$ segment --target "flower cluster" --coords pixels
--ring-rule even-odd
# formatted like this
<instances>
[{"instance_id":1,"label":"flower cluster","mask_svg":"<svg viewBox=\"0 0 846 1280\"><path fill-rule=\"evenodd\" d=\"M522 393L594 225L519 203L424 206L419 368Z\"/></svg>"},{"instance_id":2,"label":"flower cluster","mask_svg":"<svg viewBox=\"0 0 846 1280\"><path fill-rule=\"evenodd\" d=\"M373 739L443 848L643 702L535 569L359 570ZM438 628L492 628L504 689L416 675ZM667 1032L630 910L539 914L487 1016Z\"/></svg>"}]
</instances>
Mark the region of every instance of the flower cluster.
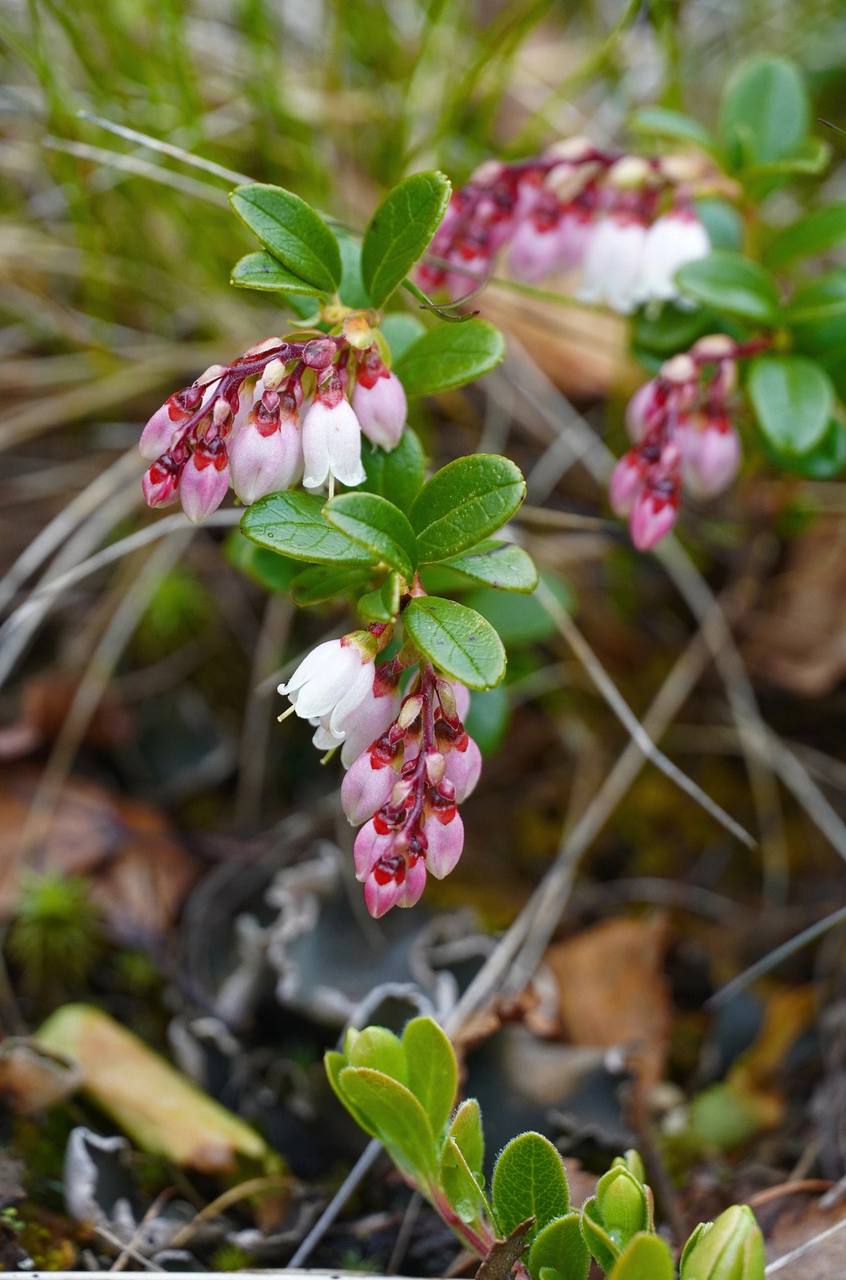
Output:
<instances>
[{"instance_id":1,"label":"flower cluster","mask_svg":"<svg viewBox=\"0 0 846 1280\"><path fill-rule=\"evenodd\" d=\"M406 424L406 398L401 382L386 366L372 332L366 326L348 336L318 336L294 340L272 337L251 348L228 366L212 366L190 386L171 395L146 424L140 442L141 453L151 464L142 481L145 500L153 508L179 501L191 521L201 521L220 506L230 486L247 506L265 495L303 482L307 489L333 488L335 479L351 487L365 480L361 457L361 433L386 450L395 447Z\"/></svg>"},{"instance_id":2,"label":"flower cluster","mask_svg":"<svg viewBox=\"0 0 846 1280\"><path fill-rule=\"evenodd\" d=\"M749 342L742 347L724 334L702 338L686 353L674 357L663 365L658 375L639 388L626 407L626 427L634 446L618 461L611 478L609 496L615 514L628 518L632 541L639 550L649 550L669 532L677 519L682 489L703 500L720 494L734 479L741 461L740 441L732 420L732 398L737 382L737 361L758 346Z\"/></svg>"},{"instance_id":3,"label":"flower cluster","mask_svg":"<svg viewBox=\"0 0 846 1280\"><path fill-rule=\"evenodd\" d=\"M515 164L484 163L466 186L456 192L429 250L429 261L419 269L418 282L431 292L446 291L454 301L471 293L492 272L496 256L507 247L509 272L516 278L531 283L559 272L581 268L578 296L585 301L603 303L622 313L629 313L642 303L671 300L678 296L673 276L681 266L710 252L709 238L693 207L693 194L708 172L707 162L691 156L641 157L602 151L580 138L557 144L538 157Z\"/></svg>"},{"instance_id":4,"label":"flower cluster","mask_svg":"<svg viewBox=\"0 0 846 1280\"><path fill-rule=\"evenodd\" d=\"M365 901L370 914L378 919L393 907L412 907L421 898L428 873L440 880L455 868L463 849L464 829L457 807L477 785L482 755L462 724L470 699L466 689L449 681L428 664L421 664L403 695L399 690L399 678L407 665L401 656L376 666L377 654L390 638L390 627L374 623L370 628L322 644L308 654L287 683L279 686L279 692L290 697L292 710L315 726L314 744L321 749L341 748L341 761L347 769L340 794L344 811L352 825L361 826L354 843L355 877L364 884Z\"/></svg>"}]
</instances>

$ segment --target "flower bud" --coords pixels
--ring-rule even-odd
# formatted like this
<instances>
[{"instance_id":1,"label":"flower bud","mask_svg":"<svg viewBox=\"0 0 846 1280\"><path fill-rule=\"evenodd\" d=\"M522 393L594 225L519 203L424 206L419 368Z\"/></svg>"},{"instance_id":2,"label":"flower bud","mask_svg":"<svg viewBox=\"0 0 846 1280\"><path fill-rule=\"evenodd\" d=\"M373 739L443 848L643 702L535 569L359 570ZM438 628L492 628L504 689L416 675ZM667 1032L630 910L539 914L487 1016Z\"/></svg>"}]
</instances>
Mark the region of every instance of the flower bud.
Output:
<instances>
[{"instance_id":1,"label":"flower bud","mask_svg":"<svg viewBox=\"0 0 846 1280\"><path fill-rule=\"evenodd\" d=\"M179 485L179 496L184 512L192 522L199 523L218 508L226 495L229 485L229 470L227 449L223 440L218 437L198 442L182 473Z\"/></svg>"},{"instance_id":2,"label":"flower bud","mask_svg":"<svg viewBox=\"0 0 846 1280\"><path fill-rule=\"evenodd\" d=\"M407 403L405 391L398 377L390 371L380 361L362 361L352 399L352 406L364 433L372 443L388 451L392 450L398 443L406 423Z\"/></svg>"},{"instance_id":3,"label":"flower bud","mask_svg":"<svg viewBox=\"0 0 846 1280\"><path fill-rule=\"evenodd\" d=\"M365 881L381 858L389 855L393 844L393 836L378 833L372 820L365 823L358 832L354 842L353 853L356 879L360 882ZM383 771L393 775L393 770L387 769Z\"/></svg>"},{"instance_id":4,"label":"flower bud","mask_svg":"<svg viewBox=\"0 0 846 1280\"><path fill-rule=\"evenodd\" d=\"M376 919L380 918L395 906L403 904L406 893L406 861L398 855L390 853L375 863L365 880L364 894L366 907L371 916ZM416 890L419 879L419 872L413 886Z\"/></svg>"},{"instance_id":5,"label":"flower bud","mask_svg":"<svg viewBox=\"0 0 846 1280\"><path fill-rule=\"evenodd\" d=\"M364 482L365 475L361 460L361 427L353 408L345 398L339 397L330 404L319 393L303 419L302 442L305 468L304 485L308 488L320 488L332 475L346 485L354 486Z\"/></svg>"},{"instance_id":6,"label":"flower bud","mask_svg":"<svg viewBox=\"0 0 846 1280\"><path fill-rule=\"evenodd\" d=\"M751 1209L745 1205L734 1205L721 1214L713 1224L705 1224L697 1229L682 1254L680 1280L763 1280L765 1272L765 1259L762 1235Z\"/></svg>"},{"instance_id":7,"label":"flower bud","mask_svg":"<svg viewBox=\"0 0 846 1280\"><path fill-rule=\"evenodd\" d=\"M181 465L176 463L171 454L167 453L155 460L142 478L142 489L146 503L151 509L166 506L176 502L179 479L182 469Z\"/></svg>"},{"instance_id":8,"label":"flower bud","mask_svg":"<svg viewBox=\"0 0 846 1280\"><path fill-rule=\"evenodd\" d=\"M613 470L609 486L609 498L612 509L619 516L624 517L629 515L644 486L644 467L636 452L632 450L619 459Z\"/></svg>"},{"instance_id":9,"label":"flower bud","mask_svg":"<svg viewBox=\"0 0 846 1280\"><path fill-rule=\"evenodd\" d=\"M560 253L561 244L557 220L531 216L520 223L512 239L508 259L510 273L518 280L531 283L541 280L555 269Z\"/></svg>"},{"instance_id":10,"label":"flower bud","mask_svg":"<svg viewBox=\"0 0 846 1280\"><path fill-rule=\"evenodd\" d=\"M423 829L427 844L425 856L427 869L437 879L443 879L455 868L463 851L464 837L464 828L460 814L454 809L450 820L443 824L438 813L432 813L426 818Z\"/></svg>"},{"instance_id":11,"label":"flower bud","mask_svg":"<svg viewBox=\"0 0 846 1280\"><path fill-rule=\"evenodd\" d=\"M341 787L341 801L343 810L349 822L356 827L365 823L389 800L398 773L389 765L374 768L370 751L366 750L359 755L345 775Z\"/></svg>"},{"instance_id":12,"label":"flower bud","mask_svg":"<svg viewBox=\"0 0 846 1280\"><path fill-rule=\"evenodd\" d=\"M397 901L396 905L401 908L411 908L418 902L424 892L427 874L427 863L421 855L410 861L406 866L405 879L402 892Z\"/></svg>"},{"instance_id":13,"label":"flower bud","mask_svg":"<svg viewBox=\"0 0 846 1280\"><path fill-rule=\"evenodd\" d=\"M336 344L332 339L326 338L312 339L302 350L302 361L308 367L317 370L324 370L333 362L337 349Z\"/></svg>"},{"instance_id":14,"label":"flower bud","mask_svg":"<svg viewBox=\"0 0 846 1280\"><path fill-rule=\"evenodd\" d=\"M635 497L630 516L630 531L633 543L638 550L645 551L650 550L670 532L678 517L678 498L677 491L674 486L667 493L661 488L645 488Z\"/></svg>"},{"instance_id":15,"label":"flower bud","mask_svg":"<svg viewBox=\"0 0 846 1280\"><path fill-rule=\"evenodd\" d=\"M738 434L725 415L703 417L698 415L679 423L676 432L676 440L681 451L683 484L694 496L701 499L713 498L725 490L737 474L741 459L741 450Z\"/></svg>"},{"instance_id":16,"label":"flower bud","mask_svg":"<svg viewBox=\"0 0 846 1280\"><path fill-rule=\"evenodd\" d=\"M267 435L255 421L247 421L237 432L229 447L230 465L233 488L243 503L249 505L269 493L289 488L298 480L302 472L303 461L301 432L296 422L285 420Z\"/></svg>"},{"instance_id":17,"label":"flower bud","mask_svg":"<svg viewBox=\"0 0 846 1280\"><path fill-rule=\"evenodd\" d=\"M639 443L645 436L660 416L666 401L655 379L651 379L637 389L628 402L625 413L625 423L628 435L634 443Z\"/></svg>"},{"instance_id":18,"label":"flower bud","mask_svg":"<svg viewBox=\"0 0 846 1280\"><path fill-rule=\"evenodd\" d=\"M455 800L460 804L472 793L478 782L482 766L481 752L476 742L470 736L465 736L463 748L455 745L446 753L444 776L455 788Z\"/></svg>"},{"instance_id":19,"label":"flower bud","mask_svg":"<svg viewBox=\"0 0 846 1280\"><path fill-rule=\"evenodd\" d=\"M188 415L180 415L178 422L171 417L170 410L170 400L158 409L150 418L143 429L139 442L139 450L143 458L153 462L167 451L171 445L174 433L180 423Z\"/></svg>"},{"instance_id":20,"label":"flower bud","mask_svg":"<svg viewBox=\"0 0 846 1280\"><path fill-rule=\"evenodd\" d=\"M636 1233L650 1229L650 1207L646 1189L624 1165L614 1165L597 1183L596 1200L602 1224L606 1232L618 1247L623 1248Z\"/></svg>"}]
</instances>

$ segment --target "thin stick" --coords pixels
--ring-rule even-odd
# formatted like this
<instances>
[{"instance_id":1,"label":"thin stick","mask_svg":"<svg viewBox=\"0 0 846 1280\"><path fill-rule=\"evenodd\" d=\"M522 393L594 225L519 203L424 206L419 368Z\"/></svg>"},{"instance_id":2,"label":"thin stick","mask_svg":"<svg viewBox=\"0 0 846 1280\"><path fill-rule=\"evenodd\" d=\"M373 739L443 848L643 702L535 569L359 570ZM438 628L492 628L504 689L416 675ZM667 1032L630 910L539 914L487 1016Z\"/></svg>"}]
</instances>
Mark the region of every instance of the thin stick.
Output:
<instances>
[{"instance_id":1,"label":"thin stick","mask_svg":"<svg viewBox=\"0 0 846 1280\"><path fill-rule=\"evenodd\" d=\"M257 1177L227 1189L199 1211L194 1218L178 1231L171 1241L169 1248L183 1248L203 1224L223 1212L231 1206L250 1196L284 1188L290 1186L290 1177L277 1174Z\"/></svg>"},{"instance_id":2,"label":"thin stick","mask_svg":"<svg viewBox=\"0 0 846 1280\"><path fill-rule=\"evenodd\" d=\"M345 1204L372 1167L383 1149L377 1139L372 1139L364 1149L340 1186L322 1213L288 1262L286 1270L302 1266L333 1223Z\"/></svg>"},{"instance_id":3,"label":"thin stick","mask_svg":"<svg viewBox=\"0 0 846 1280\"><path fill-rule=\"evenodd\" d=\"M838 1223L828 1228L780 1258L768 1265L765 1269L765 1276L774 1275L836 1234L846 1229L846 1217Z\"/></svg>"},{"instance_id":4,"label":"thin stick","mask_svg":"<svg viewBox=\"0 0 846 1280\"><path fill-rule=\"evenodd\" d=\"M716 1010L726 1005L738 994L757 980L777 967L780 963L832 929L846 922L846 907L841 907L810 926L767 954L754 964L736 976L707 1000L705 1007L710 1010Z\"/></svg>"},{"instance_id":5,"label":"thin stick","mask_svg":"<svg viewBox=\"0 0 846 1280\"><path fill-rule=\"evenodd\" d=\"M189 176L175 173L144 159L77 141L58 138L49 135L42 140L46 149L68 154L142 177L219 206L227 207L227 199L224 192Z\"/></svg>"},{"instance_id":6,"label":"thin stick","mask_svg":"<svg viewBox=\"0 0 846 1280\"><path fill-rule=\"evenodd\" d=\"M746 830L659 750L651 740L566 611L546 585L542 581L536 591L536 597L550 615L558 630L588 674L607 703L646 757L667 777L747 847L756 848L756 841Z\"/></svg>"},{"instance_id":7,"label":"thin stick","mask_svg":"<svg viewBox=\"0 0 846 1280\"><path fill-rule=\"evenodd\" d=\"M115 135L137 143L143 147L169 156L185 164L206 172L236 185L246 184L256 181L249 176L227 168L205 158L145 133L109 120L94 113L82 109L77 112L78 118L85 120Z\"/></svg>"}]
</instances>

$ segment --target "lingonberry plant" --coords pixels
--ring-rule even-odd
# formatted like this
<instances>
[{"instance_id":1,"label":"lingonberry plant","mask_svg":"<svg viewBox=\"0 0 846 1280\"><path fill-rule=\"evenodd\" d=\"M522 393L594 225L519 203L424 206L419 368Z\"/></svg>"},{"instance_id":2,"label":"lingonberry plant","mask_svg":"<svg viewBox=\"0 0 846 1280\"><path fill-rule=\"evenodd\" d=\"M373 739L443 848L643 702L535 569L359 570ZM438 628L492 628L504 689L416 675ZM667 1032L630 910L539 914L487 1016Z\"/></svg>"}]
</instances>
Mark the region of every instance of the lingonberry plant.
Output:
<instances>
[{"instance_id":1,"label":"lingonberry plant","mask_svg":"<svg viewBox=\"0 0 846 1280\"><path fill-rule=\"evenodd\" d=\"M632 315L632 342L653 377L632 397L625 420L632 444L612 474L609 499L640 551L654 547L677 522L683 492L701 501L730 486L741 463L740 430L752 410L764 451L778 466L818 479L846 466L846 433L836 395L846 391L840 348L846 314L846 271L839 269L795 288L790 269L846 240L846 205L826 206L777 231L767 223L769 197L794 176L820 173L827 150L808 134L809 104L799 72L786 60L762 54L741 65L725 87L716 136L688 117L663 109L642 110L632 123L657 148L638 155L571 140L519 163L488 163L455 195L441 173L414 174L387 194L360 240L326 221L299 197L278 187L250 183L232 193L233 209L263 246L235 264L232 284L272 292L298 315L296 328L255 344L227 365L213 366L155 412L143 432L140 448L151 464L142 484L151 507L179 501L192 521L210 516L231 489L246 508L234 553L244 569L303 606L352 598L364 627L315 648L280 687L294 713L312 723L316 748L342 754L344 811L356 827L355 869L373 916L418 902L428 876L445 877L461 856L464 834L458 807L479 780L480 751L464 727L469 690L490 690L505 676L505 652L498 632L479 612L448 597L455 582L528 594L538 582L531 558L510 539L493 537L517 511L526 492L521 472L506 458L482 454L458 458L427 479L421 443L406 422L408 398L463 386L501 360L503 340L493 325L455 310L454 302L481 287L504 252L516 277L533 282L555 271L578 271L577 296ZM401 287L421 301L435 327L385 307ZM440 308L419 285L452 299Z\"/></svg>"},{"instance_id":2,"label":"lingonberry plant","mask_svg":"<svg viewBox=\"0 0 846 1280\"><path fill-rule=\"evenodd\" d=\"M631 119L633 133L674 149L668 154L635 154L599 147L579 137L554 144L541 155L514 163L485 163L454 196L418 278L425 287L455 299L476 294L502 258L514 279L531 284L554 276L564 292L632 316L634 351L656 376L630 404L626 424L635 444L612 476L610 499L615 513L628 518L633 543L640 551L654 547L676 523L683 493L700 500L716 497L733 482L742 461L737 422L753 420L765 458L783 469L814 479L833 477L846 467L846 429L838 396L846 394L842 349L846 311L846 272L841 267L805 282L809 259L818 259L846 241L846 204L823 205L784 226L770 224L770 211L783 218L783 207L769 199L793 179L814 177L826 169L827 147L808 133L811 106L799 71L789 60L762 53L741 64L729 78L722 97L716 134L682 113L661 108L642 109Z\"/></svg>"},{"instance_id":3,"label":"lingonberry plant","mask_svg":"<svg viewBox=\"0 0 846 1280\"><path fill-rule=\"evenodd\" d=\"M639 1156L632 1150L614 1161L580 1209L572 1209L565 1167L556 1148L544 1136L530 1131L513 1138L497 1156L488 1189L485 1174L485 1148L480 1107L473 1098L457 1103L458 1070L453 1048L441 1028L430 1018L420 1017L408 1022L401 1037L378 1025L346 1032L342 1051L325 1054L326 1071L337 1097L364 1131L381 1142L405 1180L425 1197L466 1247L480 1258L499 1262L489 1273L506 1276L512 1269L535 1280L586 1280L592 1258L610 1280L674 1280L676 1273L670 1248L655 1230L652 1194ZM764 1253L762 1236L749 1207L734 1205L713 1222L698 1225L683 1248L679 1263L679 1280L764 1280Z\"/></svg>"},{"instance_id":4,"label":"lingonberry plant","mask_svg":"<svg viewBox=\"0 0 846 1280\"><path fill-rule=\"evenodd\" d=\"M346 773L341 793L344 811L359 831L354 848L355 868L372 915L418 902L429 874L441 879L453 869L463 850L463 824L457 808L475 786L481 767L480 751L463 726L470 689L488 689L503 679L506 652L494 627L473 609L425 588L430 565L465 583L531 593L538 580L531 558L512 541L491 538L519 508L526 490L520 470L506 458L488 455L458 458L426 480L421 442L406 424L407 396L458 387L492 368L502 356L502 338L493 327L472 317L425 331L412 316L385 317L384 306L431 241L449 200L449 182L437 172L411 176L391 192L377 210L359 246L290 192L267 185L249 185L233 192L233 208L265 247L239 260L231 277L236 285L275 291L300 310L300 327L280 337L268 337L227 365L213 367L156 411L143 431L140 448L151 464L142 484L150 506L179 502L191 520L203 520L221 504L230 486L245 507L238 563L275 589L283 585L301 606L353 597L364 626L312 650L280 688L294 713L313 724L315 746L329 755L339 748Z\"/></svg>"}]
</instances>

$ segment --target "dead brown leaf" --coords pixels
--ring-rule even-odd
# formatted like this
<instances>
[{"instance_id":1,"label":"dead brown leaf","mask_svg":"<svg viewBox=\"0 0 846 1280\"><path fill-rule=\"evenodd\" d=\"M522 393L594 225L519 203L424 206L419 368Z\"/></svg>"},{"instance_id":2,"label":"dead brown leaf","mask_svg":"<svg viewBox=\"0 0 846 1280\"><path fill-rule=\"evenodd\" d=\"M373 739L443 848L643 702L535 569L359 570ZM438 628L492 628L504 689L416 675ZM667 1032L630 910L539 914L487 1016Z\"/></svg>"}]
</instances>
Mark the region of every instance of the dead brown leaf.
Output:
<instances>
[{"instance_id":1,"label":"dead brown leaf","mask_svg":"<svg viewBox=\"0 0 846 1280\"><path fill-rule=\"evenodd\" d=\"M670 999L663 964L669 937L668 921L664 915L639 918L619 918L605 921L549 948L544 959L557 980L561 1023L566 1034L574 1044L604 1048L623 1046L631 1049L630 1063L637 1075L642 1089L647 1091L663 1077L670 1026Z\"/></svg>"},{"instance_id":2,"label":"dead brown leaf","mask_svg":"<svg viewBox=\"0 0 846 1280\"><path fill-rule=\"evenodd\" d=\"M39 871L88 876L93 899L99 904L108 923L121 934L159 935L170 926L198 872L197 863L177 840L165 816L149 804L116 796L91 781L72 776L66 783L40 852ZM15 910L22 870L18 857L19 843L37 787L38 775L33 769L7 770L0 785L0 918L9 918Z\"/></svg>"},{"instance_id":3,"label":"dead brown leaf","mask_svg":"<svg viewBox=\"0 0 846 1280\"><path fill-rule=\"evenodd\" d=\"M56 739L65 721L78 688L78 679L64 672L54 670L28 680L23 690L18 718L14 723L0 728L0 760L21 760ZM113 689L109 687L105 691L86 728L83 744L100 749L111 748L125 741L131 732L132 723L130 715L120 703Z\"/></svg>"},{"instance_id":4,"label":"dead brown leaf","mask_svg":"<svg viewBox=\"0 0 846 1280\"><path fill-rule=\"evenodd\" d=\"M790 1184L786 1184L781 1197L774 1197L770 1190L765 1204L752 1205L765 1236L767 1260L772 1263L824 1232L846 1220L846 1205L842 1201L828 1208L822 1207L820 1198L806 1194L793 1194ZM846 1271L846 1226L777 1272L778 1280L838 1280L842 1280Z\"/></svg>"},{"instance_id":5,"label":"dead brown leaf","mask_svg":"<svg viewBox=\"0 0 846 1280\"><path fill-rule=\"evenodd\" d=\"M753 614L745 630L744 654L751 668L770 681L802 696L819 697L831 691L846 675L846 522L836 516L824 516L790 544L786 568L771 581L760 609Z\"/></svg>"}]
</instances>

